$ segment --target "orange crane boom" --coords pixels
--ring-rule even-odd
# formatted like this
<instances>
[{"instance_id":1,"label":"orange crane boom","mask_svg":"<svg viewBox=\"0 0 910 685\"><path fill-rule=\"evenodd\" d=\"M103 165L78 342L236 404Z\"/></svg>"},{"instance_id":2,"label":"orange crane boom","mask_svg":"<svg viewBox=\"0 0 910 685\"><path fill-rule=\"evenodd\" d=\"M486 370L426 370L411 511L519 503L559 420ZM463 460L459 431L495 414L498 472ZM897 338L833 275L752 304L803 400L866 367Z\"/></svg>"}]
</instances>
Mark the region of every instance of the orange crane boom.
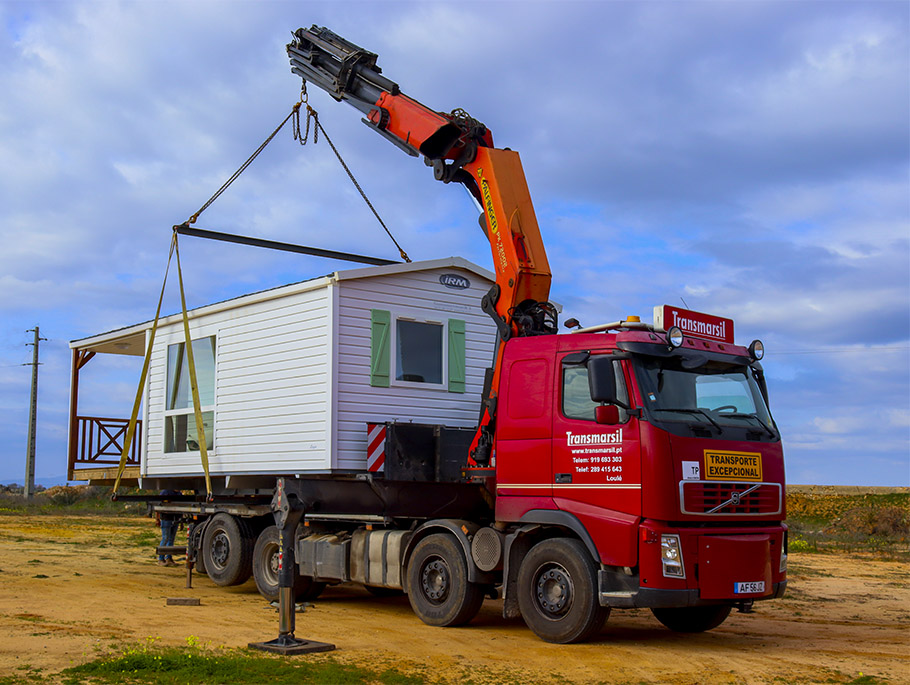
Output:
<instances>
[{"instance_id":1,"label":"orange crane boom","mask_svg":"<svg viewBox=\"0 0 910 685\"><path fill-rule=\"evenodd\" d=\"M424 155L427 165L433 167L435 178L445 183L458 182L466 187L483 209L481 225L491 247L496 283L480 304L496 323L501 343L515 336L556 333L556 309L547 301L552 276L518 152L493 147L492 131L460 109L447 114L437 112L401 92L397 84L382 76L376 62L377 56L321 27L296 30L293 42L287 46L293 73L327 91L334 99L347 102L365 114L365 123L412 156ZM487 379L479 429L472 450L472 458L478 466L489 462L503 344L499 344L492 370Z\"/></svg>"}]
</instances>

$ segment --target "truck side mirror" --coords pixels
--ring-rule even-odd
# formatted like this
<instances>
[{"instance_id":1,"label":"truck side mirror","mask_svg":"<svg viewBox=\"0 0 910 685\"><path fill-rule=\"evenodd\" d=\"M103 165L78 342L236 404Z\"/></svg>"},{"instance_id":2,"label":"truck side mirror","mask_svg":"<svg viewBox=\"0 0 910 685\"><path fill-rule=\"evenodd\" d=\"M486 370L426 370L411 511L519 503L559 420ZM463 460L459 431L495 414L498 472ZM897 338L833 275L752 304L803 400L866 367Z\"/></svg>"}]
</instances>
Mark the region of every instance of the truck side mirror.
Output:
<instances>
[{"instance_id":1,"label":"truck side mirror","mask_svg":"<svg viewBox=\"0 0 910 685\"><path fill-rule=\"evenodd\" d=\"M616 425L620 423L620 411L618 406L614 404L609 404L607 405L600 405L595 407L595 420L597 424L608 425Z\"/></svg>"},{"instance_id":2,"label":"truck side mirror","mask_svg":"<svg viewBox=\"0 0 910 685\"><path fill-rule=\"evenodd\" d=\"M588 376L591 399L596 402L613 404L617 401L615 373L612 356L601 355L590 358L588 362Z\"/></svg>"}]
</instances>

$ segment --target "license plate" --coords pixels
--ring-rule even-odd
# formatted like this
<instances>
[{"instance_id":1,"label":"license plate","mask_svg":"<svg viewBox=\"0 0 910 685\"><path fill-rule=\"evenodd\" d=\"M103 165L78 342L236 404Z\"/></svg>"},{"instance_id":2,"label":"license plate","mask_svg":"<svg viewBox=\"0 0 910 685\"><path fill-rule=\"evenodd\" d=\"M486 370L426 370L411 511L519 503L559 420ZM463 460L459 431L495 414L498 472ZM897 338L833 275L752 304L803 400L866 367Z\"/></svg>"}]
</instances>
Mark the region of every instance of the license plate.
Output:
<instances>
[{"instance_id":1,"label":"license plate","mask_svg":"<svg viewBox=\"0 0 910 685\"><path fill-rule=\"evenodd\" d=\"M742 594L765 593L765 581L754 581L752 582L738 582L733 585L735 585L734 594Z\"/></svg>"}]
</instances>

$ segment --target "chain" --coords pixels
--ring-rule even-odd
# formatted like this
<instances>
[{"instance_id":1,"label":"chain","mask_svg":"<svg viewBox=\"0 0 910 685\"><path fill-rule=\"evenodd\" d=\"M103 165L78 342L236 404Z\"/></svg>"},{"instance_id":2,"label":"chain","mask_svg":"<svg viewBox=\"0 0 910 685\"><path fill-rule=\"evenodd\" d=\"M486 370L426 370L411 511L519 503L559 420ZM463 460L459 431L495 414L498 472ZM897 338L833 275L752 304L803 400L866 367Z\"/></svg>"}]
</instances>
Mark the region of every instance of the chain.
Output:
<instances>
[{"instance_id":1,"label":"chain","mask_svg":"<svg viewBox=\"0 0 910 685\"><path fill-rule=\"evenodd\" d=\"M187 224L194 224L198 218L247 168L274 138L287 122L297 114L299 122L299 110L302 103L298 102L293 106L292 110L287 116L271 134L256 150L231 176L209 199L203 206L188 219Z\"/></svg>"},{"instance_id":2,"label":"chain","mask_svg":"<svg viewBox=\"0 0 910 685\"><path fill-rule=\"evenodd\" d=\"M308 96L304 80L301 90L300 99L293 107L290 113L255 151L203 205L200 209L187 220L186 225L194 224L200 215L237 179L275 137L288 121L292 120L293 137L302 145L307 145L312 119L313 125L313 144L317 144L320 131L361 196L399 251L400 256L405 262L410 263L410 259L381 218L333 143L319 121L318 114L308 103ZM307 113L304 130L301 134L300 112L301 106L305 106Z\"/></svg>"},{"instance_id":3,"label":"chain","mask_svg":"<svg viewBox=\"0 0 910 685\"><path fill-rule=\"evenodd\" d=\"M365 202L398 250L401 257L406 263L411 263L411 259L400 245L384 222L349 168L343 159L319 120L317 111L303 101L306 105L307 115L303 135L301 136L300 114L298 109L295 116L294 131L294 137L302 145L306 144L310 129L310 122L313 121L313 143L316 144L320 130L336 157ZM306 95L304 86L302 97Z\"/></svg>"}]
</instances>

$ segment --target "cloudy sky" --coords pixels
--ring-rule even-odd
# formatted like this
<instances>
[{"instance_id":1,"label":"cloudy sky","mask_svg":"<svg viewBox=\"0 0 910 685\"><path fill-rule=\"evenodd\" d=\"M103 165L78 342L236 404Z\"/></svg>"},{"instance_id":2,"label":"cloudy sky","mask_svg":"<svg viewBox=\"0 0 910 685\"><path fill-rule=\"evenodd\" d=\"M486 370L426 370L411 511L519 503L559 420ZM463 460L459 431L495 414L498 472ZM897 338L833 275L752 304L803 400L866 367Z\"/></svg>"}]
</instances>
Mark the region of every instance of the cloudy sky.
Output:
<instances>
[{"instance_id":1,"label":"cloudy sky","mask_svg":"<svg viewBox=\"0 0 910 685\"><path fill-rule=\"evenodd\" d=\"M68 341L152 318L173 225L189 217L283 119L299 95L300 79L290 73L284 47L297 27L320 24L380 55L379 65L404 91L440 111L461 107L491 127L497 146L520 150L554 272L552 297L586 325L637 314L649 321L654 304L682 304L735 319L739 342L764 339L773 413L782 430L792 483L910 485L910 6L905 2L232 2L0 2L0 482L23 481L31 354L27 330L38 324L42 333L37 476L50 480L64 475L70 356ZM286 129L229 191L198 220L199 227L391 258L398 255L324 144L299 147ZM311 87L310 102L387 224L414 260L460 255L491 269L492 260L466 193L433 181L431 172L361 125L358 113ZM340 263L186 238L181 243L190 307L330 272ZM80 410L85 414L127 416L139 373L139 360L106 360L86 366ZM175 287L164 304L168 313L179 309Z\"/></svg>"}]
</instances>

